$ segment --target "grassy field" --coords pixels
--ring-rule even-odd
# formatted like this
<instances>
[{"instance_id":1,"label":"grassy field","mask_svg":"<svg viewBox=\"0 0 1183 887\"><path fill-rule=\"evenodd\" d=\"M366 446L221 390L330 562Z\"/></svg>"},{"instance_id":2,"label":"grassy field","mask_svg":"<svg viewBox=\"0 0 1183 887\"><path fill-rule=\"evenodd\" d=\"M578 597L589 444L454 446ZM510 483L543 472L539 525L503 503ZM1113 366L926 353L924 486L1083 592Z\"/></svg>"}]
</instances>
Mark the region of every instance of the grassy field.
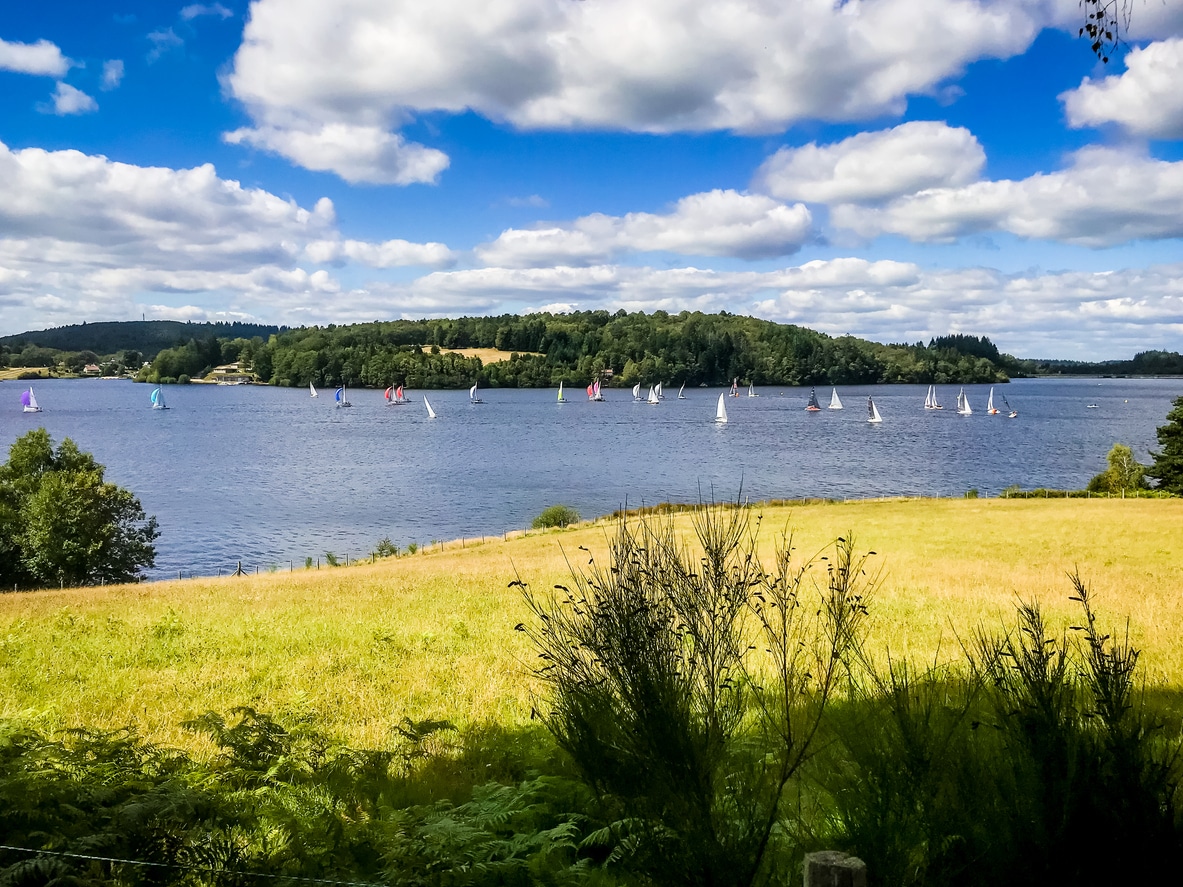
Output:
<instances>
[{"instance_id":1,"label":"grassy field","mask_svg":"<svg viewBox=\"0 0 1183 887\"><path fill-rule=\"evenodd\" d=\"M603 555L611 521L477 544L456 542L412 556L343 568L0 596L0 718L19 718L47 728L133 725L150 738L196 749L201 745L178 725L202 712L248 705L287 718L303 718L355 745L383 746L401 718L443 717L461 724L521 724L529 719L528 647L513 626L527 617L518 590L506 587L516 574L540 591L569 578L564 551L578 564L587 561L581 545ZM1183 500L978 500L894 500L763 508L761 537L770 554L776 534L791 525L798 551L813 554L842 533L853 532L860 548L875 550L883 581L871 605L871 647L926 662L958 657L958 637L1008 622L1017 598L1040 600L1065 627L1073 616L1065 572L1076 568L1093 588L1104 623L1122 631L1128 616L1132 640L1144 649L1143 673L1151 685L1183 690Z\"/></svg>"},{"instance_id":2,"label":"grassy field","mask_svg":"<svg viewBox=\"0 0 1183 887\"><path fill-rule=\"evenodd\" d=\"M484 365L506 361L510 359L511 353L491 348L462 348L458 349L440 349L446 353L458 353L467 358L478 357ZM518 352L522 354L538 354L535 352Z\"/></svg>"}]
</instances>

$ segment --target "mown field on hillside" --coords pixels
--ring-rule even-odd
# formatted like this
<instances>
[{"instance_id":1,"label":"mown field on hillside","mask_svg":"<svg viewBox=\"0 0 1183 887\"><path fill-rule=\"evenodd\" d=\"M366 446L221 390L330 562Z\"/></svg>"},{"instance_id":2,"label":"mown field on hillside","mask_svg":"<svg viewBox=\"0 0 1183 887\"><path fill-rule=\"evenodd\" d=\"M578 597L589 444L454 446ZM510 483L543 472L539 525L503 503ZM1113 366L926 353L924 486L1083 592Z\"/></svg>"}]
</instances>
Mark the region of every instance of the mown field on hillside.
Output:
<instances>
[{"instance_id":1,"label":"mown field on hillside","mask_svg":"<svg viewBox=\"0 0 1183 887\"><path fill-rule=\"evenodd\" d=\"M593 554L603 559L614 522L605 519L593 525L477 544L452 542L432 551L345 568L0 596L0 716L47 728L135 726L147 738L200 751L200 741L179 725L198 714L248 705L285 719L301 719L356 746L382 747L401 718L447 718L463 726L494 722L508 727L529 721L531 704L528 668L534 653L514 626L528 617L519 591L508 584L517 576L537 591L562 583ZM850 532L883 574L871 607L869 646L878 656L908 657L920 663L959 659L959 642L980 626L992 630L1011 623L1016 600L1038 600L1065 629L1075 616L1066 572L1076 569L1093 589L1104 624L1129 635L1144 651L1140 668L1150 686L1183 691L1183 500L899 500L752 508L770 558L777 535L791 528L798 555L815 555L837 536Z\"/></svg>"}]
</instances>

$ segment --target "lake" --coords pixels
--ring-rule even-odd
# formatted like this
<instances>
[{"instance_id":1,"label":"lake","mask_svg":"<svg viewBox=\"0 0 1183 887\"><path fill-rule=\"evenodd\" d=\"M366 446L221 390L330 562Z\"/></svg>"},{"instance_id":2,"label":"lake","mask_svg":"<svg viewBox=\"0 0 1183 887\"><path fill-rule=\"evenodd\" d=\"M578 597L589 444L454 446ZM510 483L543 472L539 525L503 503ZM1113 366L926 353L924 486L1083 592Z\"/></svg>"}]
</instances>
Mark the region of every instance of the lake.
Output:
<instances>
[{"instance_id":1,"label":"lake","mask_svg":"<svg viewBox=\"0 0 1183 887\"><path fill-rule=\"evenodd\" d=\"M768 498L960 495L972 487L991 497L1009 485L1078 489L1106 466L1105 456L1114 442L1125 442L1144 462L1174 397L1183 394L1183 379L1021 379L994 389L1020 411L1017 419L984 414L989 386L965 386L975 415L963 417L953 411L959 385L938 388L944 411L924 411L925 385L838 387L845 410L806 413L809 388L763 388L757 397L727 398L728 424L713 422L719 389L689 389L682 401L672 389L658 406L633 402L629 390L606 390L604 403L590 403L578 388L560 405L553 390L481 390L485 404L471 405L466 390L426 392L440 418L428 420L420 391L408 392L414 403L388 408L380 390L349 391L352 409L336 409L331 389L312 400L307 389L198 385L165 387L169 411L151 410L149 385L93 379L33 383L43 413L22 414L18 397L29 383L0 381L0 444L5 450L23 432L43 425L57 442L68 435L106 466L108 479L132 490L161 526L155 577L226 572L241 561L245 567L300 564L309 556L365 556L383 536L398 545L488 535L525 527L547 506L562 502L590 518L624 506L707 499ZM867 424L866 399L870 393L883 417L882 425ZM829 402L829 387L817 391L823 406Z\"/></svg>"}]
</instances>

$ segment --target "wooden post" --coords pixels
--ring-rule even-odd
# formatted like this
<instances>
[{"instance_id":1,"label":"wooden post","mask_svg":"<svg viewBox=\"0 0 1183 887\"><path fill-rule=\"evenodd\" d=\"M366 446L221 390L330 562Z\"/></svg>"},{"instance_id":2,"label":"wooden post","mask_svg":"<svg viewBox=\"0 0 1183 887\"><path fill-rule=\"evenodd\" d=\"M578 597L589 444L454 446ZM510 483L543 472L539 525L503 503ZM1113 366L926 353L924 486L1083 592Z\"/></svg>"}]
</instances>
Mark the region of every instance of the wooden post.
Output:
<instances>
[{"instance_id":1,"label":"wooden post","mask_svg":"<svg viewBox=\"0 0 1183 887\"><path fill-rule=\"evenodd\" d=\"M806 855L804 865L804 887L866 887L867 883L866 865L862 860L838 851L821 851Z\"/></svg>"}]
</instances>

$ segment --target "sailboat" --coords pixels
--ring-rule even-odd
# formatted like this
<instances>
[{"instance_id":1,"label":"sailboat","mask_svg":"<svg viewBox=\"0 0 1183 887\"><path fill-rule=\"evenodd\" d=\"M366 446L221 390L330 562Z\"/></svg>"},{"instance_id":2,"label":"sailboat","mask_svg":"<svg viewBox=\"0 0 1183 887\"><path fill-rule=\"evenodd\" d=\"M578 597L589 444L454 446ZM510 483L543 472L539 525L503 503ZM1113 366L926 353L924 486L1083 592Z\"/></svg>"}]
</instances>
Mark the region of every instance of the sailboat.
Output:
<instances>
[{"instance_id":1,"label":"sailboat","mask_svg":"<svg viewBox=\"0 0 1183 887\"><path fill-rule=\"evenodd\" d=\"M963 388L959 392L957 399L957 414L966 416L971 415L973 411L969 404Z\"/></svg>"},{"instance_id":2,"label":"sailboat","mask_svg":"<svg viewBox=\"0 0 1183 887\"><path fill-rule=\"evenodd\" d=\"M719 424L724 424L728 422L727 412L725 406L725 395L720 393L717 406L715 422Z\"/></svg>"},{"instance_id":3,"label":"sailboat","mask_svg":"<svg viewBox=\"0 0 1183 887\"><path fill-rule=\"evenodd\" d=\"M641 386L639 382L633 386L632 393L634 401L641 401L642 399L640 391L641 391Z\"/></svg>"},{"instance_id":4,"label":"sailboat","mask_svg":"<svg viewBox=\"0 0 1183 887\"><path fill-rule=\"evenodd\" d=\"M937 401L934 385L930 385L926 397L924 407L927 410L943 410L943 406Z\"/></svg>"},{"instance_id":5,"label":"sailboat","mask_svg":"<svg viewBox=\"0 0 1183 887\"><path fill-rule=\"evenodd\" d=\"M312 382L309 382L310 396L312 399L318 397L318 393L315 388Z\"/></svg>"},{"instance_id":6,"label":"sailboat","mask_svg":"<svg viewBox=\"0 0 1183 887\"><path fill-rule=\"evenodd\" d=\"M425 395L423 399L429 419L436 419L437 417L436 413L432 408Z\"/></svg>"},{"instance_id":7,"label":"sailboat","mask_svg":"<svg viewBox=\"0 0 1183 887\"><path fill-rule=\"evenodd\" d=\"M341 408L346 407L350 407L353 405L347 400L346 393L346 387L344 384L336 390L335 395L336 407Z\"/></svg>"},{"instance_id":8,"label":"sailboat","mask_svg":"<svg viewBox=\"0 0 1183 887\"><path fill-rule=\"evenodd\" d=\"M656 392L656 388L651 385L646 403L650 405L656 405L660 403L659 397Z\"/></svg>"},{"instance_id":9,"label":"sailboat","mask_svg":"<svg viewBox=\"0 0 1183 887\"><path fill-rule=\"evenodd\" d=\"M1005 406L1008 411L1008 418L1017 418L1018 414L1017 410L1011 407L1005 395L1003 395L1003 401Z\"/></svg>"},{"instance_id":10,"label":"sailboat","mask_svg":"<svg viewBox=\"0 0 1183 887\"><path fill-rule=\"evenodd\" d=\"M21 394L21 402L23 406L23 412L30 413L41 412L42 410L38 404L31 387Z\"/></svg>"},{"instance_id":11,"label":"sailboat","mask_svg":"<svg viewBox=\"0 0 1183 887\"><path fill-rule=\"evenodd\" d=\"M684 391L685 385L685 381L680 387L678 395L678 399L685 399Z\"/></svg>"},{"instance_id":12,"label":"sailboat","mask_svg":"<svg viewBox=\"0 0 1183 887\"><path fill-rule=\"evenodd\" d=\"M868 423L877 424L883 421L872 398L869 395L867 400L868 416Z\"/></svg>"},{"instance_id":13,"label":"sailboat","mask_svg":"<svg viewBox=\"0 0 1183 887\"><path fill-rule=\"evenodd\" d=\"M663 388L662 383L658 382L654 387L658 399L664 399Z\"/></svg>"},{"instance_id":14,"label":"sailboat","mask_svg":"<svg viewBox=\"0 0 1183 887\"><path fill-rule=\"evenodd\" d=\"M755 392L753 383L749 383L749 386L747 395L749 398L758 397L759 395Z\"/></svg>"},{"instance_id":15,"label":"sailboat","mask_svg":"<svg viewBox=\"0 0 1183 887\"><path fill-rule=\"evenodd\" d=\"M996 408L995 408L993 399L994 391L992 386L989 393L987 408L986 409L987 414L992 415L997 415L1000 411Z\"/></svg>"},{"instance_id":16,"label":"sailboat","mask_svg":"<svg viewBox=\"0 0 1183 887\"><path fill-rule=\"evenodd\" d=\"M165 404L165 399L161 388L157 387L152 392L150 398L153 410L165 410L170 408Z\"/></svg>"},{"instance_id":17,"label":"sailboat","mask_svg":"<svg viewBox=\"0 0 1183 887\"><path fill-rule=\"evenodd\" d=\"M475 404L482 404L485 402L476 396L478 388L478 383L476 383L469 389L470 397L470 403Z\"/></svg>"},{"instance_id":18,"label":"sailboat","mask_svg":"<svg viewBox=\"0 0 1183 887\"><path fill-rule=\"evenodd\" d=\"M831 410L840 410L844 408L838 395L835 386L832 390L832 396L828 408Z\"/></svg>"},{"instance_id":19,"label":"sailboat","mask_svg":"<svg viewBox=\"0 0 1183 887\"><path fill-rule=\"evenodd\" d=\"M730 391L729 396L734 397L739 397L738 384L738 380L736 377L733 381Z\"/></svg>"},{"instance_id":20,"label":"sailboat","mask_svg":"<svg viewBox=\"0 0 1183 887\"><path fill-rule=\"evenodd\" d=\"M811 388L811 392L807 406L805 409L810 412L820 412L821 408L817 398L815 388Z\"/></svg>"},{"instance_id":21,"label":"sailboat","mask_svg":"<svg viewBox=\"0 0 1183 887\"><path fill-rule=\"evenodd\" d=\"M557 403L566 403L567 401L564 396L563 391L563 383L561 380L558 390Z\"/></svg>"}]
</instances>

